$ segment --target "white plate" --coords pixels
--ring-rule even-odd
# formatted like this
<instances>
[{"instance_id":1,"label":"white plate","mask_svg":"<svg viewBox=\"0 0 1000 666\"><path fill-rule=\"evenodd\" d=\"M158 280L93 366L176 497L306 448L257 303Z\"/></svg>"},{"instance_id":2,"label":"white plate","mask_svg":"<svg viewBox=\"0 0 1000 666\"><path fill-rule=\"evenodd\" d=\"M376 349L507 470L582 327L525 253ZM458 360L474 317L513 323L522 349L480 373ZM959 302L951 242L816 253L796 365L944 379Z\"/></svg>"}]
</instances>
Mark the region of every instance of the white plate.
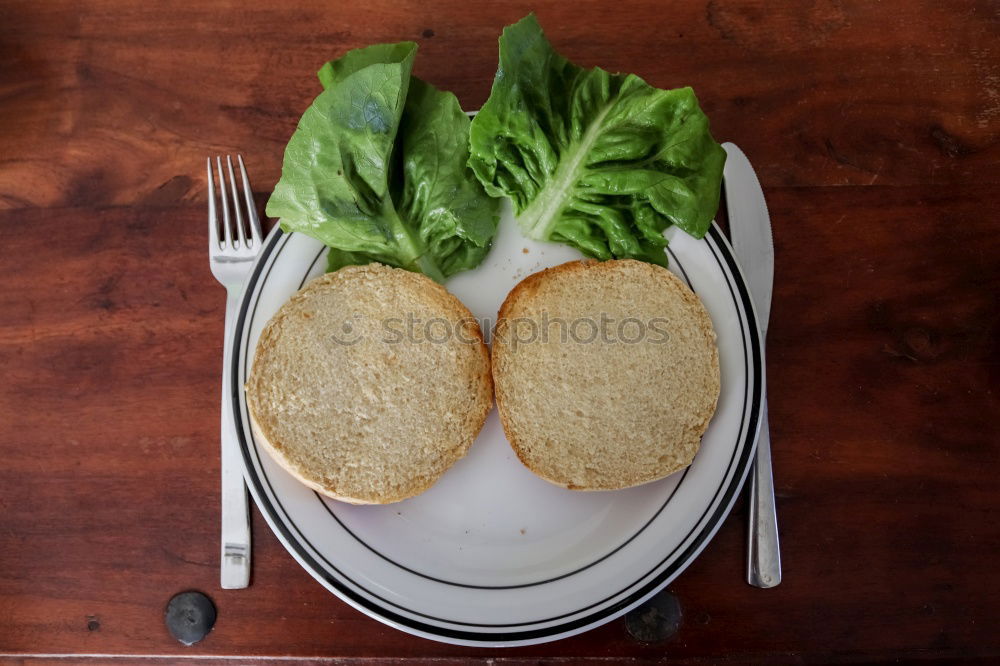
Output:
<instances>
[{"instance_id":1,"label":"white plate","mask_svg":"<svg viewBox=\"0 0 1000 666\"><path fill-rule=\"evenodd\" d=\"M322 584L355 608L405 632L454 644L504 646L536 644L580 633L615 618L650 597L681 573L707 544L728 513L749 468L755 445L763 391L762 352L751 300L728 243L715 225L703 240L695 240L675 228L669 229L671 269L693 288L708 309L718 335L722 380L720 402L695 461L688 469L657 482L621 491L587 493L561 489L536 477L520 464L508 445L494 410L470 452L424 494L394 505L353 506L326 499L294 480L259 447L248 425L244 391L235 390L236 421L246 464L246 480L261 512L290 553ZM323 246L315 239L275 228L270 234L248 282L234 334L233 385L242 388L260 331L271 316L303 283L325 269ZM531 242L522 237L508 208L504 210L494 248L480 268L450 278L446 286L478 317L493 322L503 298L520 279L533 272L581 256L566 246Z\"/></svg>"}]
</instances>

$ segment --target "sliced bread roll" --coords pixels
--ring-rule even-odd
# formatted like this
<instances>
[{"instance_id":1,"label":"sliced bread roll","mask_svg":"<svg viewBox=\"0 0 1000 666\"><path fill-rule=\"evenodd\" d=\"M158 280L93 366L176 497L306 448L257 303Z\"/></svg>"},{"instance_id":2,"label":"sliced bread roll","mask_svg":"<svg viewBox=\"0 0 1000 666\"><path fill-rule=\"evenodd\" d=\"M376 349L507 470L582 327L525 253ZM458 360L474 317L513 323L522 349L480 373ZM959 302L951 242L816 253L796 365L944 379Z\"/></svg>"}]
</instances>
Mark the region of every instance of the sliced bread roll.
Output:
<instances>
[{"instance_id":1,"label":"sliced bread roll","mask_svg":"<svg viewBox=\"0 0 1000 666\"><path fill-rule=\"evenodd\" d=\"M423 275L377 264L347 267L312 280L279 309L262 332L246 386L247 402L255 435L277 462L305 484L330 497L355 504L385 504L409 498L429 488L452 464L465 455L482 427L493 400L488 353L478 324L464 305L440 285Z\"/></svg>"},{"instance_id":2,"label":"sliced bread roll","mask_svg":"<svg viewBox=\"0 0 1000 666\"><path fill-rule=\"evenodd\" d=\"M601 490L627 488L662 478L692 463L721 393L719 361L712 321L694 293L666 268L632 260L570 262L526 277L507 297L499 313L492 346L492 367L498 407L505 434L521 461L537 475L557 485L580 490Z\"/></svg>"}]
</instances>

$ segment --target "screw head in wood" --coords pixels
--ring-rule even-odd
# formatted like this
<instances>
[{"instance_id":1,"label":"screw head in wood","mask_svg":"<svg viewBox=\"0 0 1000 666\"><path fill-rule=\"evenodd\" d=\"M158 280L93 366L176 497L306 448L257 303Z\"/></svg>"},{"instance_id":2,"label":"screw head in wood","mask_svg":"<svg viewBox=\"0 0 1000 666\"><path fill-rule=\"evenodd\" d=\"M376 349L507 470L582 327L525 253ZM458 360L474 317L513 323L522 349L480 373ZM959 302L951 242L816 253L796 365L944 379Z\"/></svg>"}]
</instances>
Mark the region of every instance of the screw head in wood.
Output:
<instances>
[{"instance_id":1,"label":"screw head in wood","mask_svg":"<svg viewBox=\"0 0 1000 666\"><path fill-rule=\"evenodd\" d=\"M662 592L625 615L625 621L626 630L636 640L649 643L662 641L674 636L680 627L682 616L680 604L676 597L668 592Z\"/></svg>"},{"instance_id":2,"label":"screw head in wood","mask_svg":"<svg viewBox=\"0 0 1000 666\"><path fill-rule=\"evenodd\" d=\"M213 628L217 615L215 605L206 595L196 591L187 591L175 595L168 604L165 613L165 621L168 629L172 636L180 642L189 646L203 639Z\"/></svg>"}]
</instances>

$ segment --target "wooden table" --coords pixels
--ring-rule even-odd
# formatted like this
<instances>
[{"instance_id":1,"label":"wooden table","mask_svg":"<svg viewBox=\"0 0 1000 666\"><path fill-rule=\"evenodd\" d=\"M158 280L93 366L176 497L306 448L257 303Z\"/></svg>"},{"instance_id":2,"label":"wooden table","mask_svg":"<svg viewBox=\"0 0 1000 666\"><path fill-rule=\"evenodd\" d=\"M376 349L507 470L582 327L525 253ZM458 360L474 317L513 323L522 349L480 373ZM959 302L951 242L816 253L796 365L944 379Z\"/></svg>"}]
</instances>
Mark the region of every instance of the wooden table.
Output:
<instances>
[{"instance_id":1,"label":"wooden table","mask_svg":"<svg viewBox=\"0 0 1000 666\"><path fill-rule=\"evenodd\" d=\"M667 660L678 663L1000 659L1000 492L998 484L1000 219L1000 4L988 1L640 2L290 2L263 9L236 2L5 1L0 11L0 658L34 665L65 655L127 655L161 663L220 663L214 657L399 658L444 665L498 657L520 663L548 657L565 663ZM620 621L558 643L503 651L454 647L410 637L369 619L332 596L295 563L255 512L254 579L247 591L218 590L218 393L224 304L205 257L205 155L241 152L248 159L261 205L278 177L284 145L318 87L313 71L326 60L367 43L413 39L421 44L416 73L457 94L467 109L479 107L490 90L500 29L535 8L556 46L575 61L639 73L657 87L694 86L719 138L740 144L756 165L772 211L777 263L767 362L785 581L776 590L755 590L744 583L745 505L741 502L701 557L668 589L682 605L683 623L673 639L647 645L633 640ZM186 588L204 590L218 605L219 621L207 639L188 649L169 637L162 618L167 599Z\"/></svg>"}]
</instances>

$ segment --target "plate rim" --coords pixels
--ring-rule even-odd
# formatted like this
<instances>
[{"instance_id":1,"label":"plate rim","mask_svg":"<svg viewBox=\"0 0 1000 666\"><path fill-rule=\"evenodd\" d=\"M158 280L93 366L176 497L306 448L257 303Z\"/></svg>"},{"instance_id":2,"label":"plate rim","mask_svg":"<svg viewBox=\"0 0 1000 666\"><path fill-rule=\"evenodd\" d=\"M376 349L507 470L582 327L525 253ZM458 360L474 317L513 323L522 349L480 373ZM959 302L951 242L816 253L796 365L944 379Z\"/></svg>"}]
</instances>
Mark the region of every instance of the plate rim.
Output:
<instances>
[{"instance_id":1,"label":"plate rim","mask_svg":"<svg viewBox=\"0 0 1000 666\"><path fill-rule=\"evenodd\" d=\"M245 408L245 393L239 379L241 361L250 353L244 344L249 306L263 287L260 276L280 238L296 233L284 231L277 222L265 242L244 285L239 312L231 333L234 346L231 358L233 414L248 488L264 518L284 547L314 578L342 600L369 616L401 631L433 640L462 645L498 647L539 644L578 634L611 621L639 605L668 585L690 565L713 538L730 512L748 475L756 449L766 382L763 345L754 304L742 270L728 241L714 220L704 239L719 265L733 277L727 284L738 309L741 304L746 320L744 326L749 338L747 362L752 375L748 380L748 405L743 415L749 422L742 442L736 442L742 449L735 472L728 485L719 487L724 497L701 528L692 530L693 538L673 563L618 601L595 612L564 622L557 622L553 619L523 623L519 626L556 623L539 628L496 632L443 627L405 616L364 596L345 582L378 597L344 574L331 561L327 563L344 581L330 575L291 531L265 493L252 460L241 411ZM640 582L664 564L664 560L625 589ZM584 612L594 605L563 615L567 617ZM486 628L491 625L475 623L477 627ZM416 616L420 612L407 610ZM454 623L438 618L440 622Z\"/></svg>"}]
</instances>

